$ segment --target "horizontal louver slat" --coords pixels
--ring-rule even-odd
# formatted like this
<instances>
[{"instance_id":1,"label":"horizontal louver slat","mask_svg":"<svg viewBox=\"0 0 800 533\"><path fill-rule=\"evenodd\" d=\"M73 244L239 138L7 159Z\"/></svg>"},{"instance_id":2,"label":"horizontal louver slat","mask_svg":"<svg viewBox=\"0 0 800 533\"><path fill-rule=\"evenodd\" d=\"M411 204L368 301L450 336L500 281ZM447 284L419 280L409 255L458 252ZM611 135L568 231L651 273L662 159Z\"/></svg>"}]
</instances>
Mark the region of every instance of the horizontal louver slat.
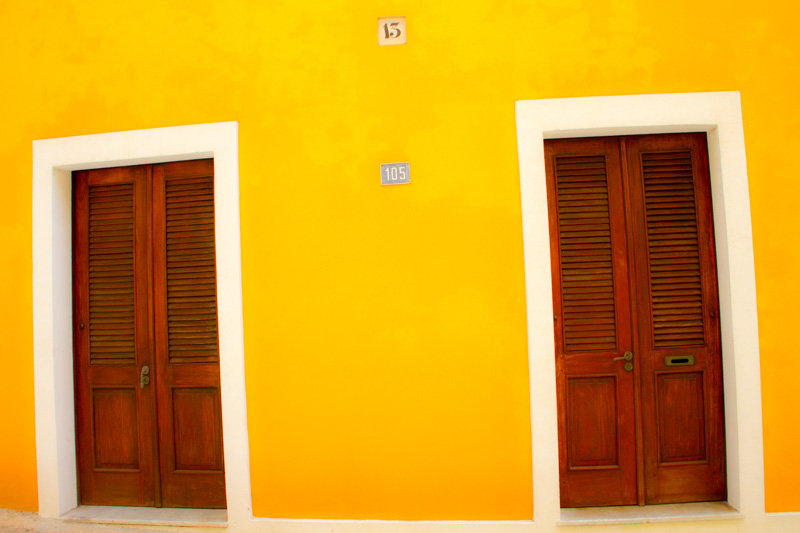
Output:
<instances>
[{"instance_id":1,"label":"horizontal louver slat","mask_svg":"<svg viewBox=\"0 0 800 533\"><path fill-rule=\"evenodd\" d=\"M88 291L89 311L89 360L91 365L129 365L135 363L133 252L134 245L133 232L133 185L129 184L89 185L88 190L88 247L89 287Z\"/></svg>"},{"instance_id":2,"label":"horizontal louver slat","mask_svg":"<svg viewBox=\"0 0 800 533\"><path fill-rule=\"evenodd\" d=\"M562 156L555 159L555 170L563 305L564 341L564 351L591 351L616 349L616 335L612 252L606 164L605 155L590 156Z\"/></svg>"},{"instance_id":3,"label":"horizontal louver slat","mask_svg":"<svg viewBox=\"0 0 800 533\"><path fill-rule=\"evenodd\" d=\"M651 287L651 310L654 347L659 348L699 345L704 344L705 335L703 322L701 270L700 265L697 221L691 153L687 151L643 153L641 157L643 174L648 243L649 268Z\"/></svg>"},{"instance_id":4,"label":"horizontal louver slat","mask_svg":"<svg viewBox=\"0 0 800 533\"><path fill-rule=\"evenodd\" d=\"M181 364L214 363L218 360L215 254L214 237L213 177L201 178L167 178L165 183L166 211L167 324L169 364Z\"/></svg>"}]
</instances>

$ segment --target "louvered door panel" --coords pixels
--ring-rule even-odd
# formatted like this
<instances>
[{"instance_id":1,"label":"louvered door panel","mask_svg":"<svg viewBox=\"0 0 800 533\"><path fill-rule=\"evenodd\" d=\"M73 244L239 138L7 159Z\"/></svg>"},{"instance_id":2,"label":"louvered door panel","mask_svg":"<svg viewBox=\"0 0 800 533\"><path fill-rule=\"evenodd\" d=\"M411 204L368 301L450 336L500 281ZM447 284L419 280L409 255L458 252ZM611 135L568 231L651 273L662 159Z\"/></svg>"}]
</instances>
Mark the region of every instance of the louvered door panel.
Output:
<instances>
[{"instance_id":1,"label":"louvered door panel","mask_svg":"<svg viewBox=\"0 0 800 533\"><path fill-rule=\"evenodd\" d=\"M712 205L705 134L676 134L672 135L631 137L626 140L630 178L631 230L633 244L644 260L637 262L635 278L639 343L636 360L643 377L641 384L645 493L645 502L655 504L726 499L725 451L720 340ZM684 362L681 366L670 365L674 357Z\"/></svg>"},{"instance_id":2,"label":"louvered door panel","mask_svg":"<svg viewBox=\"0 0 800 533\"><path fill-rule=\"evenodd\" d=\"M222 508L226 506L221 413L217 316L214 226L214 194L213 160L200 160L153 166L155 335L158 376L159 419L162 496L164 506Z\"/></svg>"},{"instance_id":3,"label":"louvered door panel","mask_svg":"<svg viewBox=\"0 0 800 533\"><path fill-rule=\"evenodd\" d=\"M148 506L158 503L154 482L155 438L155 398L150 387L141 387L139 381L140 369L152 365L149 336L148 271L149 260L147 190L148 167L134 166L76 172L73 176L73 280L77 457L79 478L80 503L90 505L131 505Z\"/></svg>"},{"instance_id":4,"label":"louvered door panel","mask_svg":"<svg viewBox=\"0 0 800 533\"><path fill-rule=\"evenodd\" d=\"M559 466L561 477L561 501L564 506L602 505L627 505L636 503L636 473L633 376L614 360L632 347L631 338L627 248L625 232L625 211L618 199L622 193L619 144L615 139L590 139L580 143L564 140L546 141L545 148L551 239L556 347L557 389L559 408Z\"/></svg>"},{"instance_id":5,"label":"louvered door panel","mask_svg":"<svg viewBox=\"0 0 800 533\"><path fill-rule=\"evenodd\" d=\"M566 351L611 350L616 349L616 329L611 236L606 160L604 155L555 157L555 169L558 215L558 227L562 282L564 327L564 346Z\"/></svg>"},{"instance_id":6,"label":"louvered door panel","mask_svg":"<svg viewBox=\"0 0 800 533\"><path fill-rule=\"evenodd\" d=\"M88 186L88 219L89 245L88 249L89 305L89 354L90 364L127 365L135 364L134 308L133 229L133 183L93 185Z\"/></svg>"},{"instance_id":7,"label":"louvered door panel","mask_svg":"<svg viewBox=\"0 0 800 533\"><path fill-rule=\"evenodd\" d=\"M218 361L215 254L214 233L213 177L196 178L167 178L165 183L166 217L167 309L169 364L209 362Z\"/></svg>"},{"instance_id":8,"label":"louvered door panel","mask_svg":"<svg viewBox=\"0 0 800 533\"><path fill-rule=\"evenodd\" d=\"M703 344L705 339L696 204L691 151L665 151L641 154L641 160L644 189L651 288L653 340L655 348L697 345Z\"/></svg>"}]
</instances>

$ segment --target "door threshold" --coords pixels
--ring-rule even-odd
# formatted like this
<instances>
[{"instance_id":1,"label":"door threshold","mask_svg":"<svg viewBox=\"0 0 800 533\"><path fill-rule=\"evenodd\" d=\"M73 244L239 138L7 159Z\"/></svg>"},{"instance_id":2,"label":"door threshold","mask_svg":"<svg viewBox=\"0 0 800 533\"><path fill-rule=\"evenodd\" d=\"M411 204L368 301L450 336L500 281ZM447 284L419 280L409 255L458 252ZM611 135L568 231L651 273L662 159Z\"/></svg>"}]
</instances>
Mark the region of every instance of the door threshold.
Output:
<instances>
[{"instance_id":1,"label":"door threshold","mask_svg":"<svg viewBox=\"0 0 800 533\"><path fill-rule=\"evenodd\" d=\"M560 526L603 525L667 522L721 520L736 520L743 519L744 515L724 502L699 502L695 503L668 504L639 506L621 506L574 508L561 508L561 519L556 523Z\"/></svg>"},{"instance_id":2,"label":"door threshold","mask_svg":"<svg viewBox=\"0 0 800 533\"><path fill-rule=\"evenodd\" d=\"M213 527L224 528L228 526L226 509L163 508L143 507L109 506L82 505L60 516L65 521L86 523L128 525L200 527Z\"/></svg>"}]
</instances>

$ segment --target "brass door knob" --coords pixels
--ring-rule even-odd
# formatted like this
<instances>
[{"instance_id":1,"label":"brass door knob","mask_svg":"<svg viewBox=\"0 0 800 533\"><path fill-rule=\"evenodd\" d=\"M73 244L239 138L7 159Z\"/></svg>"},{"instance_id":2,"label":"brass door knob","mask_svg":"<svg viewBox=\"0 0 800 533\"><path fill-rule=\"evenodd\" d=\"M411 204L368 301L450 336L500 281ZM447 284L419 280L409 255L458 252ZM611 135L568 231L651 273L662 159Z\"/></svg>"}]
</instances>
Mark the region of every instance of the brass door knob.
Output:
<instances>
[{"instance_id":1,"label":"brass door knob","mask_svg":"<svg viewBox=\"0 0 800 533\"><path fill-rule=\"evenodd\" d=\"M147 367L146 365L142 367L140 374L140 388L144 388L144 386L149 384L150 380L149 375L150 370L148 366Z\"/></svg>"}]
</instances>

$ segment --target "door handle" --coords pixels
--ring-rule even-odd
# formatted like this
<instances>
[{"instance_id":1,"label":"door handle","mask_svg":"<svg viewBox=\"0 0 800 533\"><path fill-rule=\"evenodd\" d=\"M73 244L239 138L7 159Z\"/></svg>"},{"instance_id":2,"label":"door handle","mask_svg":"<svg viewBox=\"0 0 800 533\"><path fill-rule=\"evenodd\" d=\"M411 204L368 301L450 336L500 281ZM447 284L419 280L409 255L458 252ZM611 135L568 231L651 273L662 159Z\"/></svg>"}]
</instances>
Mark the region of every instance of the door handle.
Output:
<instances>
[{"instance_id":1,"label":"door handle","mask_svg":"<svg viewBox=\"0 0 800 533\"><path fill-rule=\"evenodd\" d=\"M633 353L630 351L625 351L622 357L617 357L613 358L614 361L621 360L626 361L623 367L625 371L630 372L633 370L633 363L629 361L633 360Z\"/></svg>"},{"instance_id":2,"label":"door handle","mask_svg":"<svg viewBox=\"0 0 800 533\"><path fill-rule=\"evenodd\" d=\"M631 361L633 358L633 354L631 351L627 351L620 357L616 357L612 359L615 361L620 360Z\"/></svg>"},{"instance_id":3,"label":"door handle","mask_svg":"<svg viewBox=\"0 0 800 533\"><path fill-rule=\"evenodd\" d=\"M142 367L140 374L140 388L144 388L144 386L149 384L150 380L149 374L150 370L148 366L146 365Z\"/></svg>"}]
</instances>

